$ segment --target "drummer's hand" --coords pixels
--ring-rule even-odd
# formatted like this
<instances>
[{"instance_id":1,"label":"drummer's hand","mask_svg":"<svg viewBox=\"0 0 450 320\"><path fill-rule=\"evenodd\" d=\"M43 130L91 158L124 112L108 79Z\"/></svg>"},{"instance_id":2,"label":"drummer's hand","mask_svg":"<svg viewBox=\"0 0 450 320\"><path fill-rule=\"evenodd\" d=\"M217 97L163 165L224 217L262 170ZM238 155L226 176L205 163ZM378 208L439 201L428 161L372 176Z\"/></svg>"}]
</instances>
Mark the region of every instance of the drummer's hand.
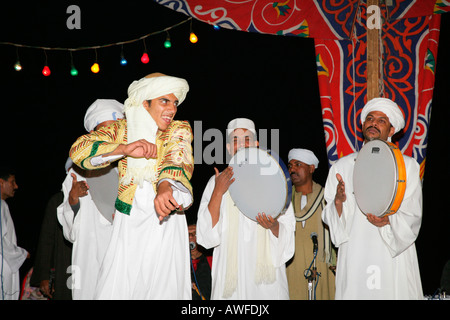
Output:
<instances>
[{"instance_id":1,"label":"drummer's hand","mask_svg":"<svg viewBox=\"0 0 450 320\"><path fill-rule=\"evenodd\" d=\"M233 172L233 168L231 167L227 167L221 174L215 166L214 171L215 169L215 186L214 191L220 193L218 194L222 195L227 192L227 191L229 187L235 180L235 178L232 178L234 173Z\"/></svg>"},{"instance_id":2,"label":"drummer's hand","mask_svg":"<svg viewBox=\"0 0 450 320\"><path fill-rule=\"evenodd\" d=\"M208 205L208 209L210 212L212 220L212 228L216 225L219 220L220 216L220 208L223 196L227 191L229 187L235 180L233 177L233 171L232 167L228 167L221 173L219 173L218 169L214 167L215 173L215 186L213 191Z\"/></svg>"},{"instance_id":3,"label":"drummer's hand","mask_svg":"<svg viewBox=\"0 0 450 320\"><path fill-rule=\"evenodd\" d=\"M336 191L335 199L334 200L335 206L338 212L339 216L341 216L343 207L343 202L347 201L346 200L345 186L345 182L343 181L342 176L338 173L337 172L336 177L338 181L338 185Z\"/></svg>"},{"instance_id":4,"label":"drummer's hand","mask_svg":"<svg viewBox=\"0 0 450 320\"><path fill-rule=\"evenodd\" d=\"M388 216L379 217L372 214L368 214L366 215L369 222L378 227L382 227L388 224L390 224Z\"/></svg>"},{"instance_id":5,"label":"drummer's hand","mask_svg":"<svg viewBox=\"0 0 450 320\"><path fill-rule=\"evenodd\" d=\"M82 181L77 181L77 176L73 173L71 173L72 179L72 185L71 189L69 193L69 203L71 206L75 205L79 202L79 198L86 196L88 194L89 186L86 181L80 180Z\"/></svg>"},{"instance_id":6,"label":"drummer's hand","mask_svg":"<svg viewBox=\"0 0 450 320\"><path fill-rule=\"evenodd\" d=\"M275 219L269 215L268 217L265 213L259 213L256 217L257 222L264 228L266 229L270 229L272 233L273 233L275 237L278 237L279 229L279 223L277 219Z\"/></svg>"}]
</instances>

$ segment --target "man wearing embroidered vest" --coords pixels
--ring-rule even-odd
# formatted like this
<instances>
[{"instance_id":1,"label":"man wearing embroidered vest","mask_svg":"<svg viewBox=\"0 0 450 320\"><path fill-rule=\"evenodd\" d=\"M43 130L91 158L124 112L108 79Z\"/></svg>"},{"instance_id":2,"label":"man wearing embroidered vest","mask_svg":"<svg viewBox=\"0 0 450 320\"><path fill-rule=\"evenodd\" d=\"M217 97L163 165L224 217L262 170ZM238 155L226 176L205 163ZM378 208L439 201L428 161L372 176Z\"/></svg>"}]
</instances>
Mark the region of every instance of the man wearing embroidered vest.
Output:
<instances>
[{"instance_id":1,"label":"man wearing embroidered vest","mask_svg":"<svg viewBox=\"0 0 450 320\"><path fill-rule=\"evenodd\" d=\"M257 214L257 223L243 215L235 205L228 191L229 186L234 182L232 167L228 167L220 173L215 167L215 176L211 177L204 191L199 208L197 223L197 240L199 244L208 249L213 247L212 280L211 300L226 299L272 299L289 299L289 292L285 269L285 264L292 256L294 252L294 240L295 222L292 205L281 215L275 219L262 213ZM253 121L243 118L233 119L228 125L227 132L228 140L227 149L232 157L239 148L258 147L258 142Z\"/></svg>"},{"instance_id":2,"label":"man wearing embroidered vest","mask_svg":"<svg viewBox=\"0 0 450 320\"><path fill-rule=\"evenodd\" d=\"M313 152L306 149L296 148L289 151L288 158L288 168L294 188L292 195L292 201L297 223L295 237L295 253L293 258L288 262L286 271L289 285L290 300L333 300L335 289L335 277L330 267L334 267L336 254L332 247L328 229L321 219L322 210L325 205L323 187L313 180L313 173L317 169L319 161ZM310 235L315 235L317 239L317 251L314 246ZM313 268L315 261L316 273ZM311 281L315 276L315 282Z\"/></svg>"},{"instance_id":3,"label":"man wearing embroidered vest","mask_svg":"<svg viewBox=\"0 0 450 320\"><path fill-rule=\"evenodd\" d=\"M194 166L191 143L193 138L191 126L185 121L173 121L178 106L185 100L189 87L185 79L155 73L132 83L128 89L128 97L124 103L125 119L116 122L108 127L79 138L71 148L70 156L77 165L85 169L97 169L119 159L119 186L111 240L100 270L94 299L191 299L191 288L189 256L189 243L186 220L183 211L192 204L193 199L190 181Z\"/></svg>"}]
</instances>

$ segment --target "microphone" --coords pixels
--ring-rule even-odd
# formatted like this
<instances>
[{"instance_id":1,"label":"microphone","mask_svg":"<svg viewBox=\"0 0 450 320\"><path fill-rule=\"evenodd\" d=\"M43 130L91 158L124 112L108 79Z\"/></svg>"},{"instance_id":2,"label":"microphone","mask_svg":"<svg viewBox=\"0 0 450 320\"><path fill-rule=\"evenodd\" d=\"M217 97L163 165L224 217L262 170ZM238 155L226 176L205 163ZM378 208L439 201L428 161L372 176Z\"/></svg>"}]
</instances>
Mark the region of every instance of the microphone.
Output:
<instances>
[{"instance_id":1,"label":"microphone","mask_svg":"<svg viewBox=\"0 0 450 320\"><path fill-rule=\"evenodd\" d=\"M318 250L318 243L317 236L318 236L316 232L312 232L310 235L311 238L313 243L313 252L317 252Z\"/></svg>"},{"instance_id":2,"label":"microphone","mask_svg":"<svg viewBox=\"0 0 450 320\"><path fill-rule=\"evenodd\" d=\"M190 251L191 250L192 250L196 248L196 243L194 242L189 242Z\"/></svg>"}]
</instances>

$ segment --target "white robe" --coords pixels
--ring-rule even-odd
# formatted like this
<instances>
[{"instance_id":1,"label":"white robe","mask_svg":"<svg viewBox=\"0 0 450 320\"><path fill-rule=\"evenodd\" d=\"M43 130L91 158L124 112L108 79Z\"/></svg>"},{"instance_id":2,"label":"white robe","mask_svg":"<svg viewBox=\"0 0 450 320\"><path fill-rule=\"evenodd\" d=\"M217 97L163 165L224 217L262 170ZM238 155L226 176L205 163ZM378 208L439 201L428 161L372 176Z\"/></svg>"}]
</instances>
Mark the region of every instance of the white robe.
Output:
<instances>
[{"instance_id":1,"label":"white robe","mask_svg":"<svg viewBox=\"0 0 450 320\"><path fill-rule=\"evenodd\" d=\"M19 270L26 258L28 253L25 249L17 246L17 240L13 221L11 217L8 205L4 200L1 200L1 218L0 223L1 233L0 254L1 258L0 269L1 274L0 283L0 300L18 300L20 293L20 277Z\"/></svg>"},{"instance_id":2,"label":"white robe","mask_svg":"<svg viewBox=\"0 0 450 320\"><path fill-rule=\"evenodd\" d=\"M353 170L357 153L353 153L337 161L330 169L325 188L325 198L328 204L323 211L322 216L323 221L330 227L331 238L338 250L336 282L336 299L423 299L422 289L415 243L421 225L422 211L422 193L418 164L412 157L404 156L407 175L407 186L403 201L398 211L389 217L390 224L379 228L371 224L360 210L353 194ZM338 216L334 203L337 184L336 173L341 175L345 184L346 196L341 217Z\"/></svg>"},{"instance_id":3,"label":"white robe","mask_svg":"<svg viewBox=\"0 0 450 320\"><path fill-rule=\"evenodd\" d=\"M184 214L173 214L161 223L154 208L155 193L151 182L144 181L142 188L138 186L135 195L131 211L129 215L116 211L113 226L113 234L100 273L95 298L100 300L117 299L148 300L152 299L169 300L191 299L190 257L188 232L186 219ZM173 195L177 203L186 207L192 203L192 195L179 183L172 181Z\"/></svg>"},{"instance_id":4,"label":"white robe","mask_svg":"<svg viewBox=\"0 0 450 320\"><path fill-rule=\"evenodd\" d=\"M278 217L279 227L279 235L277 239L269 230L270 238L270 247L272 262L275 268L276 279L274 283L268 284L255 284L255 274L257 255L257 223L239 212L239 219L237 263L237 285L236 289L229 299L235 300L255 299L259 300L268 299L273 300L289 299L289 294L285 264L294 254L295 248L294 234L295 230L295 218L292 203L284 214ZM208 249L214 247L212 265L212 285L211 300L218 300L223 299L227 267L228 231L228 215L225 194L222 200L220 208L220 217L218 222L212 229L212 218L208 206L215 184L214 175L209 181L204 191L199 208L197 224L197 243Z\"/></svg>"},{"instance_id":5,"label":"white robe","mask_svg":"<svg viewBox=\"0 0 450 320\"><path fill-rule=\"evenodd\" d=\"M73 243L72 258L72 264L66 272L71 274L68 280L68 286L72 291L72 298L75 300L89 300L93 299L99 271L102 262L112 234L112 224L100 213L91 196L90 192L85 196L79 198L80 207L76 215L74 213L69 203L69 194L72 187L72 172L76 175L78 181L86 181L86 179L78 174L71 168L63 183L62 190L64 194L63 202L57 207L57 215L59 223L62 225L64 237L69 241Z\"/></svg>"}]
</instances>

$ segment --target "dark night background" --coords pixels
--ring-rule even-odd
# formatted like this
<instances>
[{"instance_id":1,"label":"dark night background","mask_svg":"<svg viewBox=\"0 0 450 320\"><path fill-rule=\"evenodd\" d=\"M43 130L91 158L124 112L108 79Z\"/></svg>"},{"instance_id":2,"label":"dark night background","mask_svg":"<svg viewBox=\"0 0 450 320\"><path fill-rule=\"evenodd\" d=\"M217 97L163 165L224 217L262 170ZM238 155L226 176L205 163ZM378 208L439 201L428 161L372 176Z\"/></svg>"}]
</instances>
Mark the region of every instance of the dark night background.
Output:
<instances>
[{"instance_id":1,"label":"dark night background","mask_svg":"<svg viewBox=\"0 0 450 320\"><path fill-rule=\"evenodd\" d=\"M8 200L15 226L19 245L31 253L32 258L21 267L22 275L32 266L45 206L50 197L60 189L65 176L64 165L71 145L77 137L85 133L83 122L85 110L97 99L115 99L123 103L127 96L127 89L131 82L153 72L160 72L187 79L191 88L187 98L178 110L176 118L189 120L194 130L194 122L201 121L203 134L208 128L216 128L224 132L229 121L236 117L247 117L253 119L258 129L280 129L280 156L285 159L290 148L299 147L311 149L321 161L314 177L316 181L324 185L328 169L317 79L313 39L256 34L224 29L216 30L210 25L193 19L192 26L199 39L195 45L189 42L189 22L169 31L173 48L164 49L165 32L145 39L151 62L144 65L139 61L144 49L143 40L124 45L124 53L129 65L121 66L119 62L121 46L114 46L97 50L100 73L94 74L89 70L95 59L94 49L73 52L74 63L79 72L77 77L70 76L70 55L68 51L46 51L49 66L52 72L51 77L45 77L40 73L46 61L43 49L19 48L18 53L24 70L17 72L12 68L17 59L15 46L0 45L0 106L1 140L0 163L14 163L19 188L14 198ZM21 5L14 3L0 5L0 40L42 47L88 47L129 40L164 29L184 20L189 17L150 1L127 1L123 3L66 1L38 1ZM450 257L450 211L445 204L450 190L447 160L450 154L448 143L448 121L450 117L448 94L450 63L450 14L443 13L427 156L423 188L424 199L422 228L416 243L424 292L431 295L438 287L443 266ZM196 164L192 181L194 188L194 204L187 212L188 220L195 220L197 208L206 183L214 172L212 164ZM81 30L70 30L66 27L67 7L75 3L81 8ZM203 140L203 149L212 142ZM195 139L203 139L196 134Z\"/></svg>"}]
</instances>

